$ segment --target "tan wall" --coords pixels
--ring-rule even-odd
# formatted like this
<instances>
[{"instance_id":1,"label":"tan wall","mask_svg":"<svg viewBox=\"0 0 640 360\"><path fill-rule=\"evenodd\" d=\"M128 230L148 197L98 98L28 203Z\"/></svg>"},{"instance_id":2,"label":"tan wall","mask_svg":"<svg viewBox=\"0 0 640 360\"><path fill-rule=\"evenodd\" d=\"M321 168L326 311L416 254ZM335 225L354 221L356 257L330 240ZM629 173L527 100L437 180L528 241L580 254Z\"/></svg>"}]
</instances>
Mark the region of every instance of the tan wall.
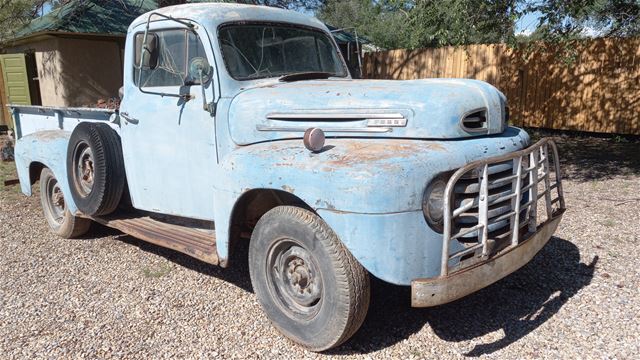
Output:
<instances>
[{"instance_id":1,"label":"tan wall","mask_svg":"<svg viewBox=\"0 0 640 360\"><path fill-rule=\"evenodd\" d=\"M61 68L62 64L60 54L58 50L58 39L54 38L49 39L17 46L12 48L7 51L9 53L14 53L35 52L36 56L36 61L38 69L38 76L40 83L41 94L43 105L57 106L56 105L64 106L63 95L64 93L62 83Z\"/></svg>"},{"instance_id":2,"label":"tan wall","mask_svg":"<svg viewBox=\"0 0 640 360\"><path fill-rule=\"evenodd\" d=\"M36 57L42 102L43 106L94 106L99 99L106 99L118 96L118 90L122 85L122 59L120 45L115 41L107 41L87 39L51 38L44 40L11 48L8 52L13 53L32 51L36 52Z\"/></svg>"},{"instance_id":3,"label":"tan wall","mask_svg":"<svg viewBox=\"0 0 640 360\"><path fill-rule=\"evenodd\" d=\"M471 78L487 81L501 90L508 97L512 121L515 125L570 130L640 135L640 38L624 39L597 39L576 44L577 56L574 62L565 63L551 52L538 51L529 56L509 48L505 45L475 45L457 48L453 47L413 50L396 50L369 54L365 57L364 78L407 79L442 77Z\"/></svg>"},{"instance_id":4,"label":"tan wall","mask_svg":"<svg viewBox=\"0 0 640 360\"><path fill-rule=\"evenodd\" d=\"M59 39L59 50L62 66L61 73L63 88L62 96L59 100L61 106L94 106L100 98L105 99L118 96L118 90L122 85L122 62L120 46L117 42L111 41L82 40L78 39Z\"/></svg>"}]
</instances>

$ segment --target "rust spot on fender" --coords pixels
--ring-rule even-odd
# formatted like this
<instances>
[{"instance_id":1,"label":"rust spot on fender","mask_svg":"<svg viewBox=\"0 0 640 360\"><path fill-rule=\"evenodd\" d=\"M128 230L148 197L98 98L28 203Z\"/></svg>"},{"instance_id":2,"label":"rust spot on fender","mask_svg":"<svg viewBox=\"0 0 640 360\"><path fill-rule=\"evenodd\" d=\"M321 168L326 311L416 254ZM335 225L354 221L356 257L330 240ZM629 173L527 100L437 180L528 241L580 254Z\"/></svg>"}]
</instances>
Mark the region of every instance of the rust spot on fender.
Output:
<instances>
[{"instance_id":1,"label":"rust spot on fender","mask_svg":"<svg viewBox=\"0 0 640 360\"><path fill-rule=\"evenodd\" d=\"M416 154L427 151L446 151L446 148L440 144L430 143L419 143L415 140L400 141L394 140L393 141L370 143L358 141L352 141L336 145L336 148L340 153L330 155L329 160L325 163L330 167L349 167L361 165L367 163L376 163L380 168L387 169L401 166L393 160L407 159L415 156Z\"/></svg>"}]
</instances>

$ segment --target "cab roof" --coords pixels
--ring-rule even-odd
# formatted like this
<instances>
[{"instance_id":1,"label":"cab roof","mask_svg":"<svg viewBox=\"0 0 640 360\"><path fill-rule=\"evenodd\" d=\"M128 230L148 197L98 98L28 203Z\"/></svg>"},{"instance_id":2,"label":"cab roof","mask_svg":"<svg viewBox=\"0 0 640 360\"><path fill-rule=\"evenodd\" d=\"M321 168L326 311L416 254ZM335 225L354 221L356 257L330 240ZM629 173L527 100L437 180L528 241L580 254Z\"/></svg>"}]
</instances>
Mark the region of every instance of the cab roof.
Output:
<instances>
[{"instance_id":1,"label":"cab roof","mask_svg":"<svg viewBox=\"0 0 640 360\"><path fill-rule=\"evenodd\" d=\"M153 12L180 19L188 19L196 22L209 29L215 29L220 25L231 22L246 21L283 22L291 23L309 26L322 29L327 31L326 26L316 18L293 11L258 5L233 4L229 3L199 3L197 4L188 4L166 7L150 12L143 14L133 21L129 27L130 32L136 27L147 22L149 15Z\"/></svg>"}]
</instances>

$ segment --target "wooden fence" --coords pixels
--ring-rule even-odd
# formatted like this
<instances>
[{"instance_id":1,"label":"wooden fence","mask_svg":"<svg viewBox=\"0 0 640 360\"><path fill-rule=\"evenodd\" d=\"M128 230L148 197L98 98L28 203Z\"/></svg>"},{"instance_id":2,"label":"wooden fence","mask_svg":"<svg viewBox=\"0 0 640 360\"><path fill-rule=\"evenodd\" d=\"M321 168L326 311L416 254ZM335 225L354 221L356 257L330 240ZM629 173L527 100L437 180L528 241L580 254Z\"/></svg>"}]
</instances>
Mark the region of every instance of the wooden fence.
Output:
<instances>
[{"instance_id":1,"label":"wooden fence","mask_svg":"<svg viewBox=\"0 0 640 360\"><path fill-rule=\"evenodd\" d=\"M477 45L414 50L397 50L366 54L364 64L364 77L382 79L461 78L472 78L487 81L505 93L509 100L512 123L518 126L538 127L554 129L640 135L640 38L624 39L597 39L576 43L577 57L573 62L566 62L552 52L536 51L526 57L523 52L513 50L504 45Z\"/></svg>"}]
</instances>

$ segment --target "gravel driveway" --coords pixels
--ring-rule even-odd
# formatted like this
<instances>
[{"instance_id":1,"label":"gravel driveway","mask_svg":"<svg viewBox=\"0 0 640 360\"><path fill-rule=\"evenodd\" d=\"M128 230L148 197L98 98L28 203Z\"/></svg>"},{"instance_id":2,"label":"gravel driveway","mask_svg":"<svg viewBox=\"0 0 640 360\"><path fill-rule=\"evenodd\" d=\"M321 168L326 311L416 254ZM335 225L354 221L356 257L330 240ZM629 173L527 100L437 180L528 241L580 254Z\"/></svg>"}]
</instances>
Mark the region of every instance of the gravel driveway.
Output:
<instances>
[{"instance_id":1,"label":"gravel driveway","mask_svg":"<svg viewBox=\"0 0 640 360\"><path fill-rule=\"evenodd\" d=\"M329 356L344 358L456 358L482 356L497 358L636 358L640 352L640 273L637 262L640 257L640 144L590 138L558 137L566 177L565 186L568 210L554 238L530 264L502 281L457 302L432 309L411 309L409 289L373 281L372 305L364 325L351 341L327 354L309 353L279 336L262 313L251 289L246 260L239 258L231 269L222 269L199 262L184 255L146 243L96 225L88 238L62 241L49 233L37 199L20 196L17 187L0 188L0 352L3 358L64 357L111 358L195 358L214 357L311 358ZM0 164L6 178L13 164Z\"/></svg>"}]
</instances>

